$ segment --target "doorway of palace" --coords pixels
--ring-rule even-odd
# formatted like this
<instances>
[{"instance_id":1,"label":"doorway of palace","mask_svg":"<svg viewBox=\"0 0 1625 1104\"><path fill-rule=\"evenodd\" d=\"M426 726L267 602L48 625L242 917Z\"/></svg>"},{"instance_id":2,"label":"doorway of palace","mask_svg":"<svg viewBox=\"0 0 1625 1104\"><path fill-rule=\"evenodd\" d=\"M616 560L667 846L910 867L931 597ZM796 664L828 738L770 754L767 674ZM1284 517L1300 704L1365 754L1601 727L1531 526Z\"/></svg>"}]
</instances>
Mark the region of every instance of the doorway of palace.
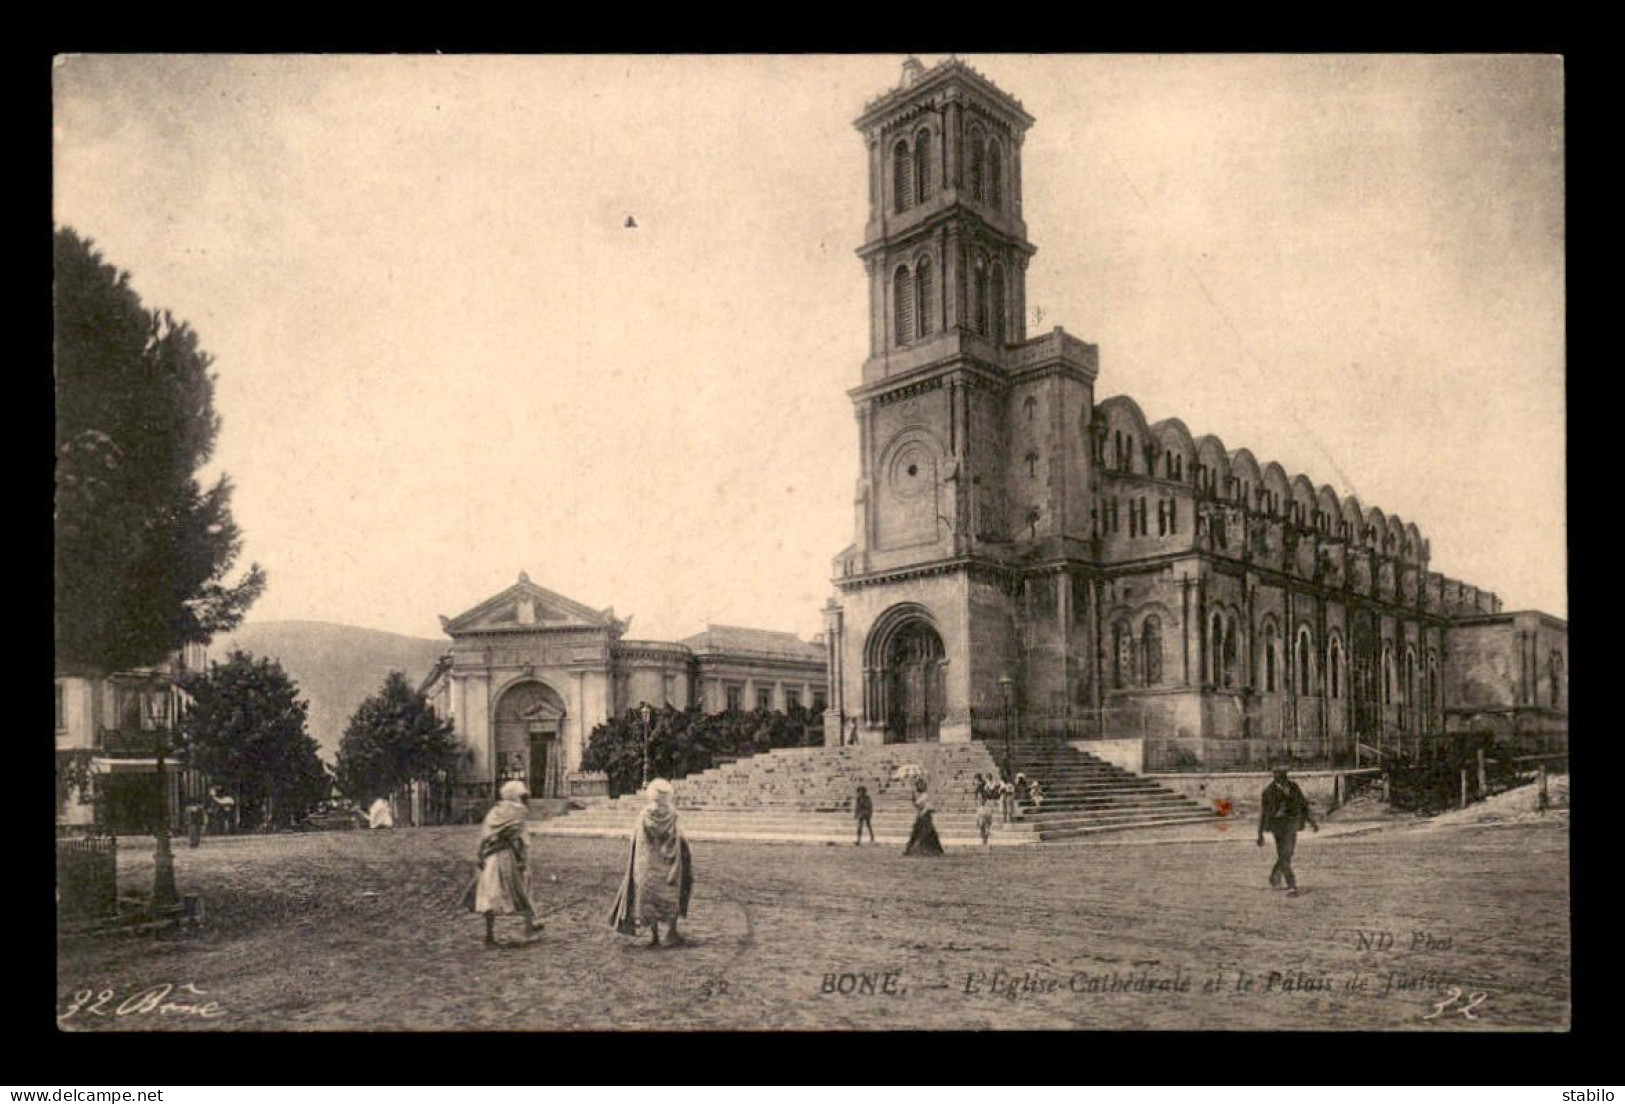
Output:
<instances>
[{"instance_id":1,"label":"doorway of palace","mask_svg":"<svg viewBox=\"0 0 1625 1104\"><path fill-rule=\"evenodd\" d=\"M888 641L885 656L888 705L888 740L899 742L936 741L939 737L940 725L945 712L944 664L945 652L942 640L933 627L923 620L914 619L899 627Z\"/></svg>"},{"instance_id":2,"label":"doorway of palace","mask_svg":"<svg viewBox=\"0 0 1625 1104\"><path fill-rule=\"evenodd\" d=\"M531 794L538 796L555 796L554 790L558 788L559 769L553 762L557 753L557 726L533 723L529 727L529 776L527 784Z\"/></svg>"},{"instance_id":3,"label":"doorway of palace","mask_svg":"<svg viewBox=\"0 0 1625 1104\"><path fill-rule=\"evenodd\" d=\"M563 770L560 735L565 715L565 701L548 685L535 681L526 681L513 686L503 693L495 711L495 740L497 783L517 780L525 783L532 797L556 797L561 795Z\"/></svg>"}]
</instances>

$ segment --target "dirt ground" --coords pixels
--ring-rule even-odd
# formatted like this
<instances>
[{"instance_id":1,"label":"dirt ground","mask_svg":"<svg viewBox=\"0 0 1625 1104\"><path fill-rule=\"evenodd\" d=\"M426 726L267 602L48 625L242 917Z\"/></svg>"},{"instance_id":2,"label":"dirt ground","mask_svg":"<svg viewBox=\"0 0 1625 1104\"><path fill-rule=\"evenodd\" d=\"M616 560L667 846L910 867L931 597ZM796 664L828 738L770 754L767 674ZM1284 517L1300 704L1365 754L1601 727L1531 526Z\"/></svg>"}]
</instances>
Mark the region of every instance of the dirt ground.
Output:
<instances>
[{"instance_id":1,"label":"dirt ground","mask_svg":"<svg viewBox=\"0 0 1625 1104\"><path fill-rule=\"evenodd\" d=\"M208 913L200 929L162 937L120 935L63 939L58 950L58 1019L64 1030L432 1030L986 1028L1565 1030L1569 1019L1568 834L1566 815L1531 822L1391 827L1361 835L1303 835L1295 864L1304 893L1291 899L1265 883L1272 857L1244 828L1225 842L1096 842L906 858L892 848L721 843L695 844L697 884L684 946L651 950L607 928L625 845L614 840L543 838L534 845L532 878L548 927L540 941L520 946L517 918L500 921L513 947L484 948L482 920L458 908L478 830L451 828L210 839L199 850L176 850L180 890L201 895ZM151 887L151 840L121 841L120 880L130 889Z\"/></svg>"}]
</instances>

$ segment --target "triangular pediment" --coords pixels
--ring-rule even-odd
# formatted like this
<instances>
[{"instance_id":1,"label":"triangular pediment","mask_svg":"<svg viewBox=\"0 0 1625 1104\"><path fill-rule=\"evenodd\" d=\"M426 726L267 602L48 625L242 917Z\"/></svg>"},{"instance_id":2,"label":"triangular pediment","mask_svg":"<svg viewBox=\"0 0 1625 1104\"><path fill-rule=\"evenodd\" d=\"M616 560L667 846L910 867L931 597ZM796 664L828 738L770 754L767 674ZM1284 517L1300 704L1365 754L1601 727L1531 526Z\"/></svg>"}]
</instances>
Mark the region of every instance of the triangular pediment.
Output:
<instances>
[{"instance_id":1,"label":"triangular pediment","mask_svg":"<svg viewBox=\"0 0 1625 1104\"><path fill-rule=\"evenodd\" d=\"M618 632L625 626L614 617L613 610L596 610L531 582L523 573L516 584L454 618L442 618L443 631L452 636L477 632L528 632L575 628L600 628Z\"/></svg>"}]
</instances>

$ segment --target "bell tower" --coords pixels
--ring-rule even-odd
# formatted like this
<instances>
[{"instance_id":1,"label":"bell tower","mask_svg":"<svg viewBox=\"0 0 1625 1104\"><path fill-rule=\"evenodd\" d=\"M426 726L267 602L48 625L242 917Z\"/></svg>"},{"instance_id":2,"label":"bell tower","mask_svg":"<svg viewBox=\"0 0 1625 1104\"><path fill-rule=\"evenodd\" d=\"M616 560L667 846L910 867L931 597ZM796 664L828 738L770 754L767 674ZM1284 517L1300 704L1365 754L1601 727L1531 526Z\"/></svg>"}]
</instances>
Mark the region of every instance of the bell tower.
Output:
<instances>
[{"instance_id":1,"label":"bell tower","mask_svg":"<svg viewBox=\"0 0 1625 1104\"><path fill-rule=\"evenodd\" d=\"M1027 239L1022 213L1021 152L1024 134L1033 121L1018 101L962 62L951 60L928 70L912 57L904 63L901 85L873 101L855 124L868 145L869 215L860 256L866 264L870 289L871 341L863 378L867 384L908 370L942 348L942 338L963 334L975 337L979 354L996 360L1002 348L1025 340L1025 270L1035 248Z\"/></svg>"},{"instance_id":2,"label":"bell tower","mask_svg":"<svg viewBox=\"0 0 1625 1104\"><path fill-rule=\"evenodd\" d=\"M839 600L828 611L835 716L862 741L969 740L978 711L998 711L1001 677L1022 678L1037 637L1019 628L1018 608L1052 609L1047 625L1071 624L1060 572L1090 554L1090 426L1097 350L1058 329L1030 340L1026 331L1026 270L1033 253L1022 211L1022 147L1033 117L1011 96L957 58L928 68L909 58L899 85L872 101L856 121L867 155L870 204L859 255L868 279L870 341L859 384L849 392L859 428L859 468L854 497L855 540L834 561ZM1028 573L1047 572L1025 598Z\"/></svg>"}]
</instances>

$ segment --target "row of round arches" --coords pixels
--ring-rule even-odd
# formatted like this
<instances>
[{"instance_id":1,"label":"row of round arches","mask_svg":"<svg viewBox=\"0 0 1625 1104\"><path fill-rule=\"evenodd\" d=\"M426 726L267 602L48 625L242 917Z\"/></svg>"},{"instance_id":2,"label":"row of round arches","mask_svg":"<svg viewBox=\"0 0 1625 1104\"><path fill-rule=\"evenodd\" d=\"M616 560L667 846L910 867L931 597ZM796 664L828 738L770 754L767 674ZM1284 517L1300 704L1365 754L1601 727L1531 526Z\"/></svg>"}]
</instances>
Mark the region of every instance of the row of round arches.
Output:
<instances>
[{"instance_id":1,"label":"row of round arches","mask_svg":"<svg viewBox=\"0 0 1625 1104\"><path fill-rule=\"evenodd\" d=\"M908 262L897 265L891 275L892 328L894 345L902 346L929 336L943 328L938 316L938 266L932 251L922 250ZM1010 329L1007 314L1011 293L1007 268L984 251L966 254L969 272L968 299L964 306L963 328L1003 344Z\"/></svg>"},{"instance_id":2,"label":"row of round arches","mask_svg":"<svg viewBox=\"0 0 1625 1104\"><path fill-rule=\"evenodd\" d=\"M912 135L899 136L890 147L890 185L892 210L899 214L928 201L934 193L945 186L944 158L940 138L933 125L919 127ZM976 123L968 129L964 142L964 186L971 199L1002 211L1009 190L1005 149L1001 140Z\"/></svg>"},{"instance_id":3,"label":"row of round arches","mask_svg":"<svg viewBox=\"0 0 1625 1104\"><path fill-rule=\"evenodd\" d=\"M1261 466L1249 449L1228 450L1215 434L1194 439L1183 422L1174 417L1150 425L1132 398L1122 395L1109 398L1081 416L1083 427L1093 426L1093 455L1104 471L1194 484L1199 493L1345 540L1353 547L1377 549L1406 563L1421 564L1429 558L1429 547L1416 525L1374 507L1365 508L1354 495L1341 498L1329 484L1318 487L1304 474L1290 475L1274 460Z\"/></svg>"},{"instance_id":4,"label":"row of round arches","mask_svg":"<svg viewBox=\"0 0 1625 1104\"><path fill-rule=\"evenodd\" d=\"M1244 685L1262 694L1291 692L1301 697L1323 696L1336 702L1349 694L1349 655L1340 629L1329 630L1324 651L1317 647L1314 630L1307 622L1300 622L1289 642L1274 615L1264 615L1258 626L1257 668L1250 683L1244 683L1240 665L1241 643L1236 610L1225 608L1210 611L1203 649L1203 679L1214 687L1242 689ZM1393 641L1382 640L1371 692L1383 706L1419 707L1430 717L1440 698L1440 670L1438 650L1407 643L1397 653Z\"/></svg>"}]
</instances>

